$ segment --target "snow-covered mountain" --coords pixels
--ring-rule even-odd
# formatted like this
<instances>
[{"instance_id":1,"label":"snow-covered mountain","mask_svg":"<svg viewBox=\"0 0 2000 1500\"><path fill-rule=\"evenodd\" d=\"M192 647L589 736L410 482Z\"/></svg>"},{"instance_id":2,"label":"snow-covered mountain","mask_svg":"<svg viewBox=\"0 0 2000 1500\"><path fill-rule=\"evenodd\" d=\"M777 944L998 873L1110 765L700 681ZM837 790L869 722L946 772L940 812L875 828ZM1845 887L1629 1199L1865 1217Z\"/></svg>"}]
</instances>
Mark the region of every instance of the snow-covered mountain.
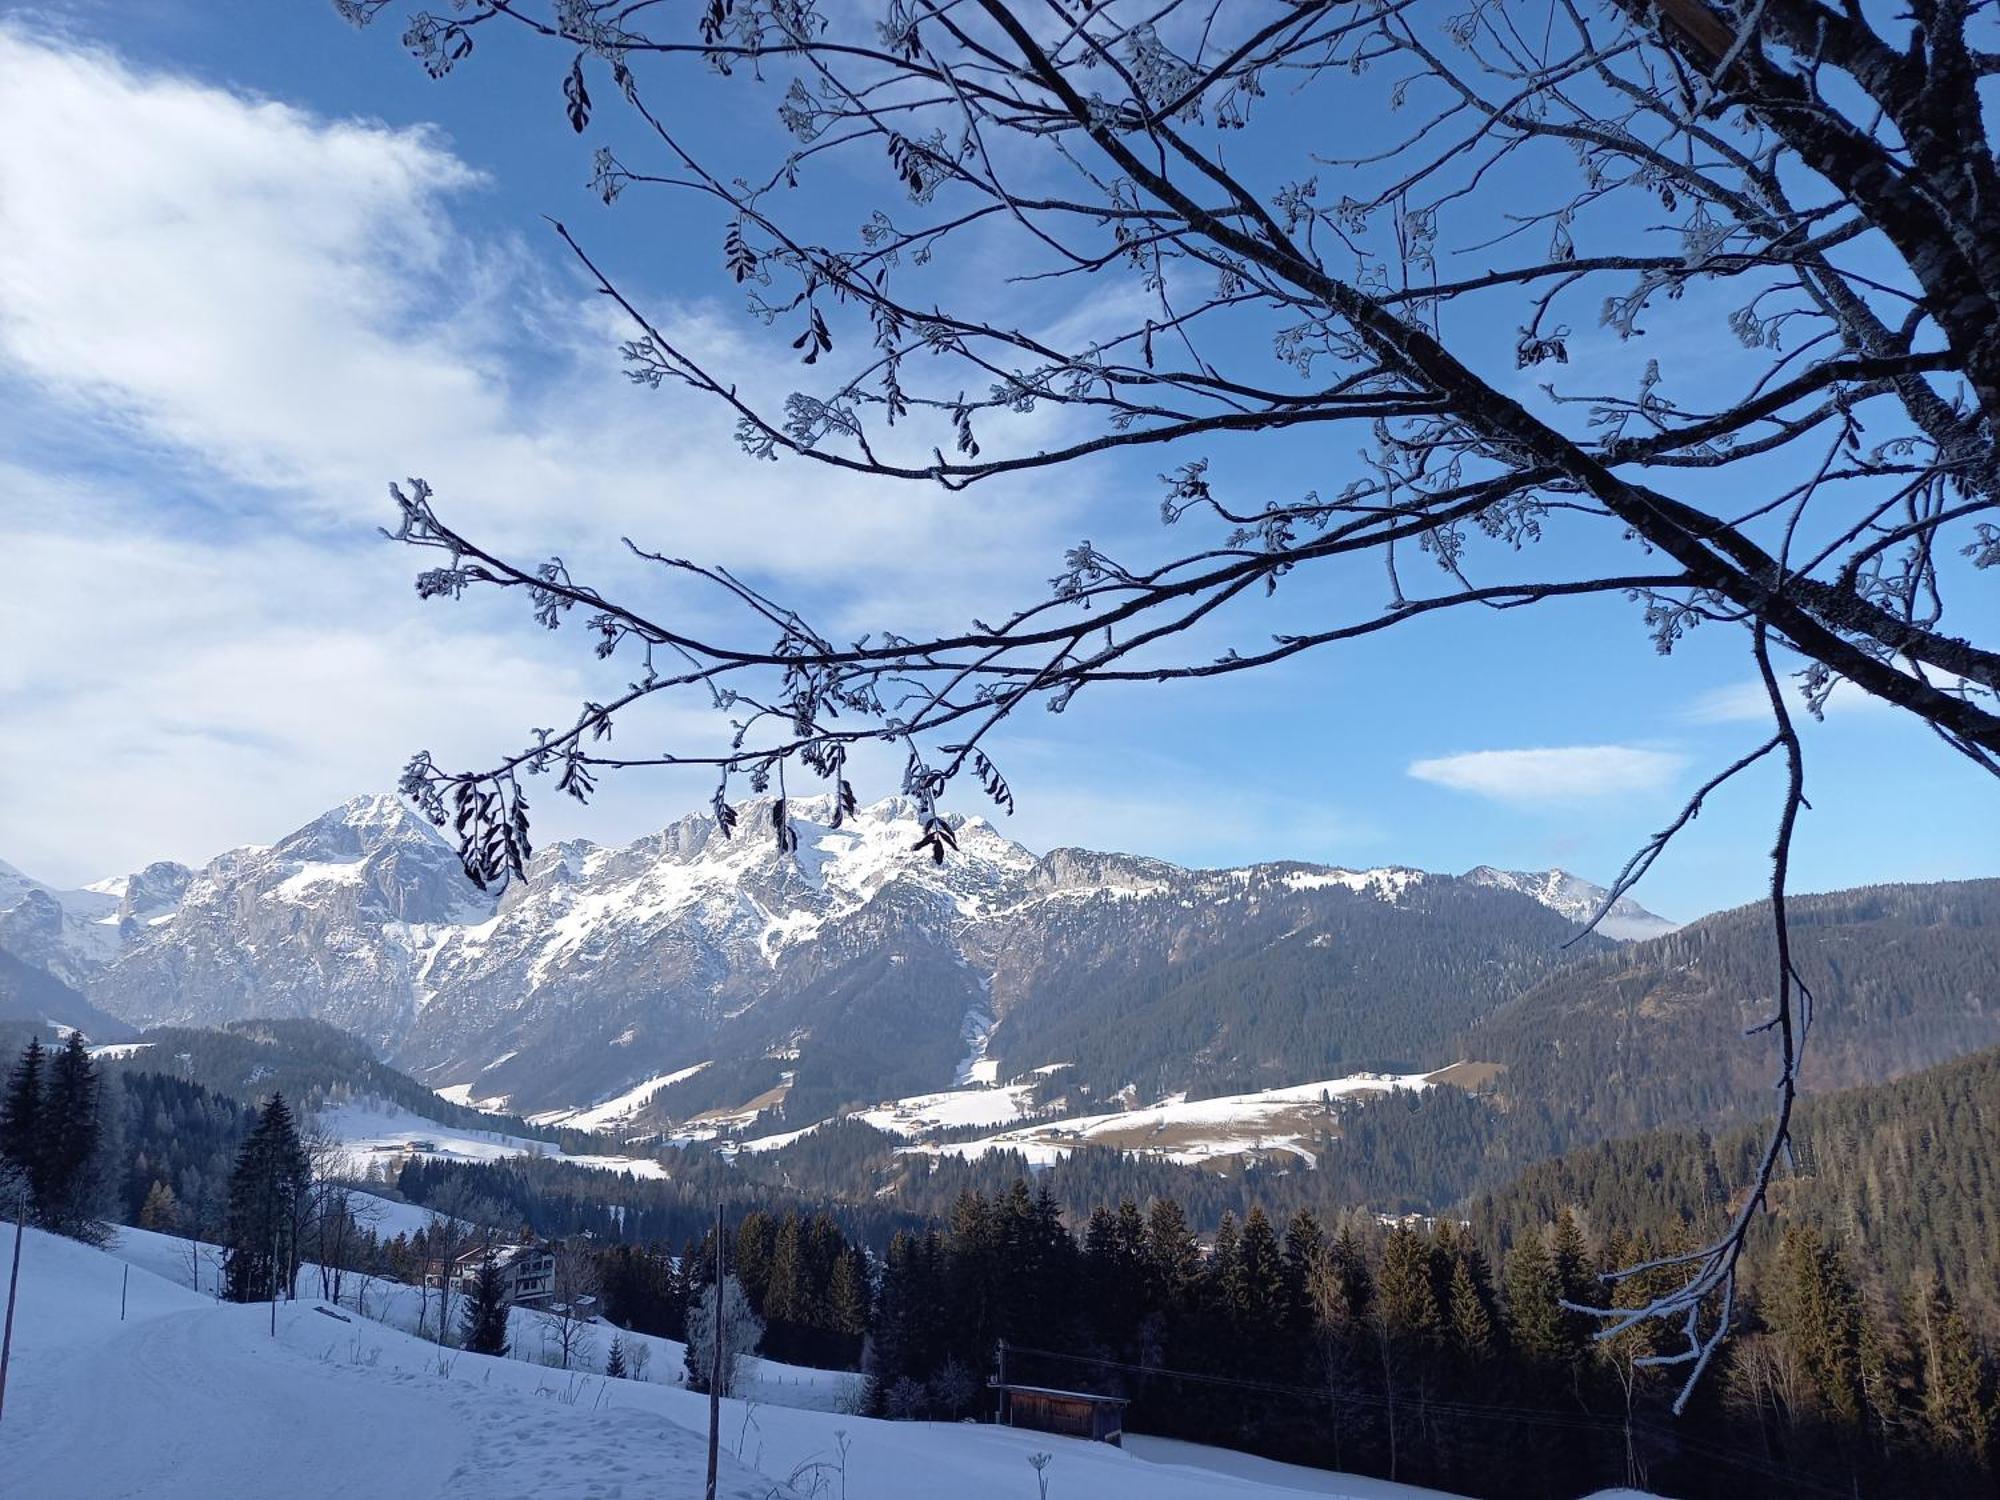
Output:
<instances>
[{"instance_id":1,"label":"snow-covered mountain","mask_svg":"<svg viewBox=\"0 0 2000 1500\"><path fill-rule=\"evenodd\" d=\"M1466 873L1465 880L1522 894L1580 924L1590 921L1610 891L1559 868L1541 872L1504 871L1484 864ZM1631 942L1660 936L1676 930L1681 925L1652 913L1626 896L1613 903L1596 930L1611 938Z\"/></svg>"},{"instance_id":2,"label":"snow-covered mountain","mask_svg":"<svg viewBox=\"0 0 2000 1500\"><path fill-rule=\"evenodd\" d=\"M1089 1086L1113 1092L1142 1070L1158 1092L1202 1073L1258 1088L1320 1063L1371 1067L1410 1060L1416 1036L1468 1022L1549 966L1596 889L1557 870L1537 877L1482 869L1462 879L1398 867L1358 870L1291 862L1204 872L1136 856L1061 848L1038 857L979 818L953 817L960 852L941 867L917 852L917 808L892 797L836 821L830 798L790 801L795 849L778 839L772 800L745 803L733 838L702 812L623 847L572 841L541 849L524 880L492 895L471 887L445 839L391 795L354 798L271 845L231 850L196 871L166 863L77 892L57 892L7 868L0 881L0 948L65 980L105 1012L136 1025L215 1025L250 1016L312 1016L359 1035L439 1089L528 1111L576 1110L641 1091L654 1117L776 1108L798 1119L1064 1059ZM1671 925L1623 902L1613 932L1665 931ZM1322 1056L1292 1056L1277 1024L1307 1028Z\"/></svg>"}]
</instances>

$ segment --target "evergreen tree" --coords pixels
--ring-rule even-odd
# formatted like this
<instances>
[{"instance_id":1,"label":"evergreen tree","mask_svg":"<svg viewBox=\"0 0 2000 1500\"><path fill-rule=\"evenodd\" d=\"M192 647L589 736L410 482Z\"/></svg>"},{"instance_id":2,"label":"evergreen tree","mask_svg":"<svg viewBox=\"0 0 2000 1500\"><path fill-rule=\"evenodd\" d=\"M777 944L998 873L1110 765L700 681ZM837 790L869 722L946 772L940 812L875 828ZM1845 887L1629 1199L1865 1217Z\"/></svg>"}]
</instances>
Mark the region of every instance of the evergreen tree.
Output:
<instances>
[{"instance_id":1,"label":"evergreen tree","mask_svg":"<svg viewBox=\"0 0 2000 1500\"><path fill-rule=\"evenodd\" d=\"M850 1361L867 1329L870 1314L867 1263L862 1251L852 1248L843 1252L836 1260L830 1283L828 1297L831 1327L846 1341Z\"/></svg>"},{"instance_id":2,"label":"evergreen tree","mask_svg":"<svg viewBox=\"0 0 2000 1500\"><path fill-rule=\"evenodd\" d=\"M1773 1328L1797 1360L1819 1413L1845 1425L1859 1419L1862 1405L1859 1360L1859 1310L1857 1296L1833 1248L1811 1226L1797 1225L1788 1228L1780 1241L1776 1269L1766 1309Z\"/></svg>"},{"instance_id":3,"label":"evergreen tree","mask_svg":"<svg viewBox=\"0 0 2000 1500\"><path fill-rule=\"evenodd\" d=\"M1171 1198L1159 1198L1151 1206L1147 1216L1144 1249L1149 1304L1157 1310L1184 1304L1187 1291L1199 1274L1201 1262L1198 1245L1180 1204Z\"/></svg>"},{"instance_id":4,"label":"evergreen tree","mask_svg":"<svg viewBox=\"0 0 2000 1500\"><path fill-rule=\"evenodd\" d=\"M1568 1364L1576 1352L1570 1338L1569 1322L1561 1305L1562 1288L1548 1244L1540 1233L1523 1234L1506 1259L1507 1323L1511 1344L1529 1363L1551 1369Z\"/></svg>"},{"instance_id":5,"label":"evergreen tree","mask_svg":"<svg viewBox=\"0 0 2000 1500\"><path fill-rule=\"evenodd\" d=\"M1993 1418L1984 1387L1984 1372L1970 1332L1951 1295L1936 1277L1927 1277L1915 1288L1913 1321L1921 1363L1924 1420L1932 1441L1938 1448L1983 1464L1992 1435Z\"/></svg>"},{"instance_id":6,"label":"evergreen tree","mask_svg":"<svg viewBox=\"0 0 2000 1500\"><path fill-rule=\"evenodd\" d=\"M288 1287L299 1248L291 1242L299 1198L307 1188L308 1165L291 1113L281 1094L273 1093L260 1113L258 1122L242 1146L231 1181L225 1233L225 1287L230 1301L261 1301Z\"/></svg>"},{"instance_id":7,"label":"evergreen tree","mask_svg":"<svg viewBox=\"0 0 2000 1500\"><path fill-rule=\"evenodd\" d=\"M464 1347L471 1352L503 1357L508 1351L509 1302L501 1269L490 1252L481 1264L462 1315Z\"/></svg>"},{"instance_id":8,"label":"evergreen tree","mask_svg":"<svg viewBox=\"0 0 2000 1500\"><path fill-rule=\"evenodd\" d=\"M32 1209L38 1211L45 1191L45 1166L42 1152L43 1134L42 1117L45 1053L38 1038L31 1039L9 1077L4 1101L0 1103L0 1156L24 1177Z\"/></svg>"},{"instance_id":9,"label":"evergreen tree","mask_svg":"<svg viewBox=\"0 0 2000 1500\"><path fill-rule=\"evenodd\" d=\"M39 1117L40 1151L43 1178L38 1214L45 1226L61 1234L94 1239L100 1182L98 1155L102 1131L99 1108L100 1080L81 1033L72 1031L52 1063Z\"/></svg>"},{"instance_id":10,"label":"evergreen tree","mask_svg":"<svg viewBox=\"0 0 2000 1500\"><path fill-rule=\"evenodd\" d=\"M777 1227L769 1213L753 1209L739 1224L735 1240L735 1256L731 1267L753 1307L762 1308L768 1289L771 1259L774 1251Z\"/></svg>"},{"instance_id":11,"label":"evergreen tree","mask_svg":"<svg viewBox=\"0 0 2000 1500\"><path fill-rule=\"evenodd\" d=\"M1270 1352L1285 1327L1287 1304L1283 1256L1277 1235L1261 1207L1253 1207L1247 1216L1239 1242L1232 1312L1239 1341L1250 1349Z\"/></svg>"},{"instance_id":12,"label":"evergreen tree","mask_svg":"<svg viewBox=\"0 0 2000 1500\"><path fill-rule=\"evenodd\" d=\"M1603 1288L1595 1272L1594 1257L1574 1210L1565 1206L1558 1215L1549 1235L1550 1257L1561 1302L1560 1317L1572 1360L1580 1360L1589 1348L1596 1324L1589 1313L1574 1310L1578 1307L1600 1306L1604 1303Z\"/></svg>"},{"instance_id":13,"label":"evergreen tree","mask_svg":"<svg viewBox=\"0 0 2000 1500\"><path fill-rule=\"evenodd\" d=\"M1284 1238L1284 1269L1287 1323L1294 1336L1307 1336L1315 1326L1313 1287L1327 1256L1327 1247L1321 1225L1309 1209L1302 1209L1289 1221Z\"/></svg>"},{"instance_id":14,"label":"evergreen tree","mask_svg":"<svg viewBox=\"0 0 2000 1500\"><path fill-rule=\"evenodd\" d=\"M777 1229L771 1256L765 1275L763 1312L768 1324L800 1325L809 1321L809 1293L800 1220L795 1213L788 1213ZM790 1348L788 1342L774 1341L773 1356L779 1357Z\"/></svg>"},{"instance_id":15,"label":"evergreen tree","mask_svg":"<svg viewBox=\"0 0 2000 1500\"><path fill-rule=\"evenodd\" d=\"M1374 1295L1374 1282L1365 1251L1352 1223L1342 1224L1329 1253L1329 1260L1350 1322L1358 1325L1369 1313Z\"/></svg>"},{"instance_id":16,"label":"evergreen tree","mask_svg":"<svg viewBox=\"0 0 2000 1500\"><path fill-rule=\"evenodd\" d=\"M1375 1296L1378 1318L1393 1337L1428 1339L1441 1330L1441 1317L1431 1277L1428 1249L1423 1237L1413 1228L1401 1224L1390 1231L1386 1241Z\"/></svg>"},{"instance_id":17,"label":"evergreen tree","mask_svg":"<svg viewBox=\"0 0 2000 1500\"><path fill-rule=\"evenodd\" d=\"M1476 1279L1472 1261L1465 1256L1455 1259L1448 1306L1449 1330L1454 1351L1468 1363L1478 1363L1491 1357L1494 1351L1493 1323L1487 1295Z\"/></svg>"},{"instance_id":18,"label":"evergreen tree","mask_svg":"<svg viewBox=\"0 0 2000 1500\"><path fill-rule=\"evenodd\" d=\"M626 1361L622 1337L615 1334L609 1348L604 1374L608 1379L626 1379L627 1373Z\"/></svg>"}]
</instances>

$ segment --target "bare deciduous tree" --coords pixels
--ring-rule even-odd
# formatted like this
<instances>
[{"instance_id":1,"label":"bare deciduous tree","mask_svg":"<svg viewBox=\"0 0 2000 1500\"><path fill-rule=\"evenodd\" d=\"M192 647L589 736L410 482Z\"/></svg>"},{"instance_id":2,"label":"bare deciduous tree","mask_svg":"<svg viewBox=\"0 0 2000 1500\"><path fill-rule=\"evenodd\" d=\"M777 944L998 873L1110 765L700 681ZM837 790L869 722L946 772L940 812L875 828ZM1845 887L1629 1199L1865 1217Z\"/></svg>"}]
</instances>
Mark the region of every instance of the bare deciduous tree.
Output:
<instances>
[{"instance_id":1,"label":"bare deciduous tree","mask_svg":"<svg viewBox=\"0 0 2000 1500\"><path fill-rule=\"evenodd\" d=\"M431 1279L437 1280L437 1341L441 1346L448 1343L456 1326L453 1317L454 1279L460 1262L472 1251L492 1246L498 1214L491 1203L461 1179L453 1178L442 1183L426 1205L425 1237L428 1267L421 1281L418 1333L423 1333L427 1317Z\"/></svg>"},{"instance_id":2,"label":"bare deciduous tree","mask_svg":"<svg viewBox=\"0 0 2000 1500\"><path fill-rule=\"evenodd\" d=\"M601 195L679 194L676 234L713 232L723 274L803 366L799 388L766 401L601 268L609 258L556 224L586 277L629 320L631 377L723 403L748 454L958 491L1017 475L1156 452L1162 519L1192 539L1139 558L1076 543L1041 596L959 630L836 638L731 570L628 544L660 571L660 602L599 590L564 563L507 560L452 524L428 482L395 487L401 540L442 554L419 591L522 590L548 628L580 612L600 656L629 658L624 684L490 765L451 771L419 754L403 789L458 837L475 880L518 877L529 853L526 778L543 773L580 799L612 768L707 766L725 831L739 787L779 793L769 837L790 846L783 797L809 777L851 809L850 751L894 745L936 860L955 844L940 802L968 773L1003 808L1012 794L988 748L1011 713L1107 684L1222 678L1435 616L1624 596L1663 654L1699 625L1740 634L1770 721L1624 869L1611 896L1631 888L1721 784L1775 761L1782 789L1769 885L1777 952L1766 1012L1778 1049L1778 1126L1730 1231L1675 1261L1677 1286L1613 1320L1680 1319L1691 1385L1727 1328L1744 1237L1783 1158L1811 1008L1784 919L1789 856L1806 780L1798 721L1844 681L1916 718L1953 753L2000 771L2000 654L1946 607L2000 560L1995 422L2000 416L2000 183L1979 90L1998 70L1994 0L1920 0L1898 13L1818 0L897 0L717 0L678 9L577 0L468 0L448 14L408 13L405 42L439 76L505 34L550 47L570 126L590 129L596 94L619 100L626 128L594 158ZM705 696L729 728L718 744L617 753L607 737L635 706L683 690ZM788 142L760 165L731 160L694 113L728 79L774 104ZM1231 477L1243 435L1316 479L1292 494ZM982 289L962 268L970 256L1012 272ZM335 0L357 22L393 0Z\"/></svg>"},{"instance_id":3,"label":"bare deciduous tree","mask_svg":"<svg viewBox=\"0 0 2000 1500\"><path fill-rule=\"evenodd\" d=\"M592 1339L600 1282L597 1262L587 1246L574 1240L566 1240L553 1247L554 1265L548 1311L561 1369L568 1370L579 1356L588 1352Z\"/></svg>"}]
</instances>

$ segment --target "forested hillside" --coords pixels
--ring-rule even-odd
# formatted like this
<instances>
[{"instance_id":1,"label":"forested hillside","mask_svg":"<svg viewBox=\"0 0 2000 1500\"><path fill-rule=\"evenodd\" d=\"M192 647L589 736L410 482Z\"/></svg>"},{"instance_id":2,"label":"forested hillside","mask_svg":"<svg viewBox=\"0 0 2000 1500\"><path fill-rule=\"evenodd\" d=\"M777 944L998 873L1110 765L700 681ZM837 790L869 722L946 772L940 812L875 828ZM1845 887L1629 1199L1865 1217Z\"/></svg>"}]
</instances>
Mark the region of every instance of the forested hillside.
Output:
<instances>
[{"instance_id":1,"label":"forested hillside","mask_svg":"<svg viewBox=\"0 0 2000 1500\"><path fill-rule=\"evenodd\" d=\"M993 1049L1012 1064L1071 1063L1068 1080L1104 1094L1135 1082L1145 1097L1185 1087L1200 1095L1239 1092L1364 1070L1409 1071L1438 1066L1447 1040L1576 957L1577 926L1563 916L1513 893L1450 877L1423 876L1395 890L1324 885L1302 868L1253 885L1238 899L1219 907L1175 887L1148 897L1099 899L1023 938L1041 945L1031 954L1002 954L994 984L995 1003L1003 1008ZM1615 945L1593 937L1579 945L1585 953Z\"/></svg>"},{"instance_id":2,"label":"forested hillside","mask_svg":"<svg viewBox=\"0 0 2000 1500\"><path fill-rule=\"evenodd\" d=\"M90 1004L84 996L52 974L6 950L0 948L0 1021L21 1023L46 1028L61 1026L85 1030L94 1040L113 1041L132 1035L133 1029Z\"/></svg>"},{"instance_id":3,"label":"forested hillside","mask_svg":"<svg viewBox=\"0 0 2000 1500\"><path fill-rule=\"evenodd\" d=\"M1583 1145L1664 1128L1724 1129L1756 1118L1769 1109L1774 1056L1765 1040L1745 1033L1765 1019L1774 961L1768 914L1758 905L1710 917L1662 938L1636 943L1560 969L1460 1036L1457 1048L1505 1068L1473 1098L1450 1090L1356 1104L1342 1122L1340 1146L1320 1155L1330 1198L1403 1210L1442 1209L1469 1192L1494 1189L1535 1162ZM1816 1003L1803 1069L1809 1097L1847 1086L1884 1082L2000 1043L2000 880L1917 886L1899 884L1793 899L1794 952Z\"/></svg>"},{"instance_id":4,"label":"forested hillside","mask_svg":"<svg viewBox=\"0 0 2000 1500\"><path fill-rule=\"evenodd\" d=\"M556 1141L563 1132L538 1129L511 1117L497 1116L450 1103L409 1076L382 1062L365 1042L331 1025L309 1019L273 1019L232 1022L222 1028L162 1027L147 1030L133 1046L108 1062L115 1071L166 1074L247 1103L280 1091L306 1115L331 1102L358 1097L380 1099L435 1121L480 1129L506 1128L510 1133Z\"/></svg>"},{"instance_id":5,"label":"forested hillside","mask_svg":"<svg viewBox=\"0 0 2000 1500\"><path fill-rule=\"evenodd\" d=\"M1501 1093L1514 1108L1546 1110L1572 1134L1611 1136L1664 1126L1713 1123L1760 1114L1769 1106L1772 1052L1743 1034L1767 1019L1776 965L1768 910L1758 904L1709 917L1661 938L1629 946L1558 971L1465 1035L1470 1053L1508 1066ZM2000 1042L2000 880L1926 885L1886 885L1791 899L1789 906L1794 958L1815 1002L1803 1078L1811 1091L1881 1082Z\"/></svg>"},{"instance_id":6,"label":"forested hillside","mask_svg":"<svg viewBox=\"0 0 2000 1500\"><path fill-rule=\"evenodd\" d=\"M1813 1225L1872 1278L1902 1284L1927 1274L1942 1278L1990 1340L2000 1336L2000 1049L1992 1049L1896 1082L1805 1099L1794 1127L1797 1172L1783 1174L1773 1192L1767 1240L1791 1224ZM1705 1131L1661 1131L1604 1143L1531 1166L1504 1188L1475 1201L1466 1215L1483 1242L1505 1246L1522 1226L1544 1223L1564 1208L1574 1208L1598 1233L1641 1232L1658 1237L1683 1228L1700 1237L1714 1233L1763 1148L1766 1128L1760 1123L1715 1136Z\"/></svg>"}]
</instances>

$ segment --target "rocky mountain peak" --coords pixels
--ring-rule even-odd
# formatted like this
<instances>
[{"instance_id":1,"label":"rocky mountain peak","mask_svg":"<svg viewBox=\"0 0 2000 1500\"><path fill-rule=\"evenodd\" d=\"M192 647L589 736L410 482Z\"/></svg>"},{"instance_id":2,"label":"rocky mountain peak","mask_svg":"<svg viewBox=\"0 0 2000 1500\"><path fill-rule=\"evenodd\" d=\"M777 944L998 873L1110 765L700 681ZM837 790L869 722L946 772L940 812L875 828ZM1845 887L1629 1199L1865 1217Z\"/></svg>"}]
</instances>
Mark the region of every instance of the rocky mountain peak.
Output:
<instances>
[{"instance_id":1,"label":"rocky mountain peak","mask_svg":"<svg viewBox=\"0 0 2000 1500\"><path fill-rule=\"evenodd\" d=\"M1578 923L1589 921L1608 893L1607 889L1557 867L1538 872L1508 871L1484 864L1467 872L1463 878L1473 883L1522 894ZM1627 897L1619 898L1596 929L1605 936L1622 940L1641 940L1674 931L1680 925L1661 917Z\"/></svg>"},{"instance_id":2,"label":"rocky mountain peak","mask_svg":"<svg viewBox=\"0 0 2000 1500\"><path fill-rule=\"evenodd\" d=\"M450 850L441 834L397 797L388 793L352 797L281 839L272 849L280 855L303 860L342 861L359 859L391 844Z\"/></svg>"}]
</instances>

